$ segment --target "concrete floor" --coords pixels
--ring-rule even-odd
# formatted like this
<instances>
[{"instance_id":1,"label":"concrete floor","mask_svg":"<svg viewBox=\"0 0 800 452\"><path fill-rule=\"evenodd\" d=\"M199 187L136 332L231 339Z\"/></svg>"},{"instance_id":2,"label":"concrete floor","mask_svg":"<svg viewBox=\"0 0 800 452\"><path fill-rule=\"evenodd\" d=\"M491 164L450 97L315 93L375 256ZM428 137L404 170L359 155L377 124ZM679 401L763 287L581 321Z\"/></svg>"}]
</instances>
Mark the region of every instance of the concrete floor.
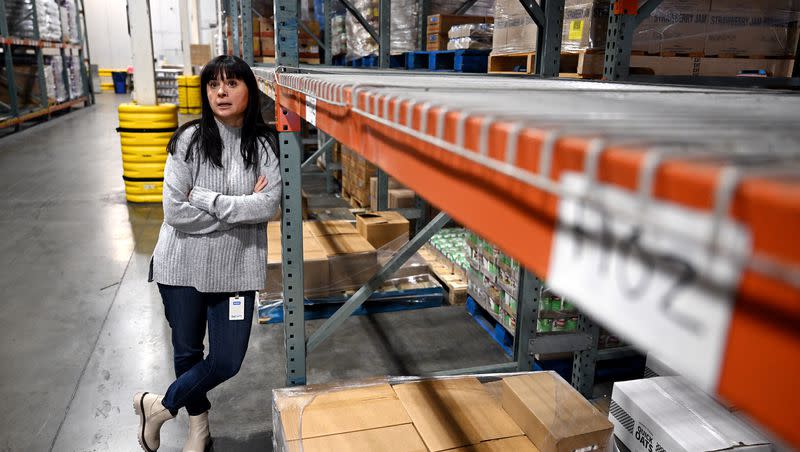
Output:
<instances>
[{"instance_id":1,"label":"concrete floor","mask_svg":"<svg viewBox=\"0 0 800 452\"><path fill-rule=\"evenodd\" d=\"M168 328L156 287L146 282L148 260L154 246L162 219L161 205L130 205L124 198L115 108L124 98L101 94L96 105L0 139L0 290L4 299L0 309L0 451L136 451L137 419L130 404L133 393L140 390L164 392L173 376ZM459 306L350 318L343 327L309 357L309 382L321 382L385 374L404 375L505 362L504 354ZM213 405L210 416L217 452L272 450L271 389L285 385L282 325L254 325L248 354L241 373L209 394ZM161 451L180 451L188 427L183 411L177 420L164 425ZM320 321L308 322L309 333L319 326Z\"/></svg>"}]
</instances>

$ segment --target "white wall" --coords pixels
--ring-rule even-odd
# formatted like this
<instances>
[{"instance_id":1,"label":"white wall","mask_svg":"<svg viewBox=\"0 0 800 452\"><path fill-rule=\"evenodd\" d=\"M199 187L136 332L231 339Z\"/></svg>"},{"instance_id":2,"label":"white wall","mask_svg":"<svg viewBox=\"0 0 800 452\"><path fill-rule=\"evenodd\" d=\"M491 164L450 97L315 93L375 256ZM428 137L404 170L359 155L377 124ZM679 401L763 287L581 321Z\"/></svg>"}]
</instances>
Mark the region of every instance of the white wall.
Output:
<instances>
[{"instance_id":1,"label":"white wall","mask_svg":"<svg viewBox=\"0 0 800 452\"><path fill-rule=\"evenodd\" d=\"M170 64L182 64L182 48L180 26L180 18L178 0L150 0L152 32L153 34L153 49L156 60L160 62L166 62Z\"/></svg>"},{"instance_id":2,"label":"white wall","mask_svg":"<svg viewBox=\"0 0 800 452\"><path fill-rule=\"evenodd\" d=\"M128 26L126 14L127 0L84 0L89 46L92 63L102 68L126 68L132 65L130 39L128 35Z\"/></svg>"}]
</instances>

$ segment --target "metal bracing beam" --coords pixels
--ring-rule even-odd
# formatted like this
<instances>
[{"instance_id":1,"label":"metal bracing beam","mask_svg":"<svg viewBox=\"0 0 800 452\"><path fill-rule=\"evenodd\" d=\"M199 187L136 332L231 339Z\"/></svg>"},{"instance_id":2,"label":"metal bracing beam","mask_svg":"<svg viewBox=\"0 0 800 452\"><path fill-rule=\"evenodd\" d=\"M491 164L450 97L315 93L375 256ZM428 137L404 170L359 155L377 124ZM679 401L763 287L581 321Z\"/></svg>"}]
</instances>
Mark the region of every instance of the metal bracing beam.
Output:
<instances>
[{"instance_id":1,"label":"metal bracing beam","mask_svg":"<svg viewBox=\"0 0 800 452\"><path fill-rule=\"evenodd\" d=\"M391 39L391 0L379 0L379 64L380 68L386 69L390 67Z\"/></svg>"},{"instance_id":2,"label":"metal bracing beam","mask_svg":"<svg viewBox=\"0 0 800 452\"><path fill-rule=\"evenodd\" d=\"M573 357L572 386L586 398L591 398L593 393L595 371L598 353L599 326L586 316L581 313L578 320L577 333L590 336L591 338L591 343L589 348L581 351L575 352Z\"/></svg>"},{"instance_id":3,"label":"metal bracing beam","mask_svg":"<svg viewBox=\"0 0 800 452\"><path fill-rule=\"evenodd\" d=\"M523 7L534 22L540 29L544 27L545 21L545 17L544 12L540 5L534 0L520 0L520 2Z\"/></svg>"},{"instance_id":4,"label":"metal bracing beam","mask_svg":"<svg viewBox=\"0 0 800 452\"><path fill-rule=\"evenodd\" d=\"M17 96L16 84L13 66L13 56L11 50L11 45L5 44L3 47L6 73L11 115L15 117L19 115L19 108ZM9 32L5 5L5 1L0 1L0 35L5 36L9 36Z\"/></svg>"},{"instance_id":5,"label":"metal bracing beam","mask_svg":"<svg viewBox=\"0 0 800 452\"><path fill-rule=\"evenodd\" d=\"M442 211L429 223L424 227L422 231L399 249L376 273L370 280L366 283L342 306L309 338L306 348L308 352L312 351L328 337L357 309L392 275L412 256L437 232L449 221L449 216Z\"/></svg>"},{"instance_id":6,"label":"metal bracing beam","mask_svg":"<svg viewBox=\"0 0 800 452\"><path fill-rule=\"evenodd\" d=\"M459 8L455 10L452 14L457 15L462 15L466 13L477 1L478 0L466 0Z\"/></svg>"},{"instance_id":7,"label":"metal bracing beam","mask_svg":"<svg viewBox=\"0 0 800 452\"><path fill-rule=\"evenodd\" d=\"M353 5L349 0L340 0L345 7L356 19L364 28L370 35L375 41L376 43L380 42L379 34L363 16Z\"/></svg>"},{"instance_id":8,"label":"metal bracing beam","mask_svg":"<svg viewBox=\"0 0 800 452\"><path fill-rule=\"evenodd\" d=\"M241 46L242 52L242 58L248 65L252 66L254 63L253 29L253 23L252 4L251 0L241 0L242 34L242 42Z\"/></svg>"},{"instance_id":9,"label":"metal bracing beam","mask_svg":"<svg viewBox=\"0 0 800 452\"><path fill-rule=\"evenodd\" d=\"M514 348L514 358L517 363L517 371L529 371L533 368L534 360L533 354L530 350L531 342L536 340L539 306L542 290L542 282L528 271L520 267L518 278L518 292L517 296L518 304Z\"/></svg>"},{"instance_id":10,"label":"metal bracing beam","mask_svg":"<svg viewBox=\"0 0 800 452\"><path fill-rule=\"evenodd\" d=\"M298 25L302 31L310 35L312 39L316 42L318 46L322 48L327 52L329 51L329 47L319 37L315 35L309 27L302 21L298 21Z\"/></svg>"},{"instance_id":11,"label":"metal bracing beam","mask_svg":"<svg viewBox=\"0 0 800 452\"><path fill-rule=\"evenodd\" d=\"M418 40L417 47L419 51L426 51L426 45L427 31L426 27L427 23L427 18L430 13L431 1L433 0L417 0L418 14Z\"/></svg>"},{"instance_id":12,"label":"metal bracing beam","mask_svg":"<svg viewBox=\"0 0 800 452\"><path fill-rule=\"evenodd\" d=\"M478 374L501 373L513 372L513 371L517 370L517 363L513 362L505 363L482 366L434 372L423 376L439 377L463 375Z\"/></svg>"},{"instance_id":13,"label":"metal bracing beam","mask_svg":"<svg viewBox=\"0 0 800 452\"><path fill-rule=\"evenodd\" d=\"M320 147L308 158L302 163L301 168L305 168L312 164L319 156L331 149L335 141L333 138L330 138Z\"/></svg>"},{"instance_id":14,"label":"metal bracing beam","mask_svg":"<svg viewBox=\"0 0 800 452\"><path fill-rule=\"evenodd\" d=\"M388 209L388 196L389 178L386 172L379 168L377 171L377 210L384 211Z\"/></svg>"},{"instance_id":15,"label":"metal bracing beam","mask_svg":"<svg viewBox=\"0 0 800 452\"><path fill-rule=\"evenodd\" d=\"M652 14L653 11L661 4L663 0L648 0L645 4L641 5L638 9L635 27L637 27Z\"/></svg>"}]
</instances>

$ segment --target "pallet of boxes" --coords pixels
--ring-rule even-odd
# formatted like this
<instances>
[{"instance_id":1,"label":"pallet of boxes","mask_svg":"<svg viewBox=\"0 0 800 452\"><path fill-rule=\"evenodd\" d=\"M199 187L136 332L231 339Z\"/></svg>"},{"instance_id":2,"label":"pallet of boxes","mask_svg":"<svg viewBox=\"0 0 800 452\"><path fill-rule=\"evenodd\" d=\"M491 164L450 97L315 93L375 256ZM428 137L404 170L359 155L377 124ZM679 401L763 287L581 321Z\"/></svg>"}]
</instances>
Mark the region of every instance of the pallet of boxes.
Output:
<instances>
[{"instance_id":1,"label":"pallet of boxes","mask_svg":"<svg viewBox=\"0 0 800 452\"><path fill-rule=\"evenodd\" d=\"M791 77L798 42L798 20L800 16L800 3L792 0L753 2L738 0L664 0L636 30L632 39L631 74L671 76L762 76ZM561 75L585 78L599 78L603 75L604 54L608 29L609 0L566 0L562 36ZM494 41L489 63L489 73L533 73L537 33L537 28L519 3L511 0L498 0L496 4Z\"/></svg>"},{"instance_id":2,"label":"pallet of boxes","mask_svg":"<svg viewBox=\"0 0 800 452\"><path fill-rule=\"evenodd\" d=\"M469 300L468 309L476 309L471 303L477 304L481 312L486 314L498 324L502 325L508 338L514 338L518 312L518 301L520 266L518 262L493 245L472 232L468 232L466 241L467 247L467 276ZM576 307L567 300L546 288L540 295L537 324L537 334L557 334L577 331L579 312ZM617 337L602 329L599 339L598 348L603 349L617 347L623 345ZM537 356L536 359L553 359L571 357L571 354L556 354Z\"/></svg>"},{"instance_id":3,"label":"pallet of boxes","mask_svg":"<svg viewBox=\"0 0 800 452\"><path fill-rule=\"evenodd\" d=\"M348 201L352 208L378 210L377 201L377 167L356 152L346 147L342 147L341 152L342 176L342 198ZM396 180L389 178L388 209L412 208L415 206L415 193L399 184Z\"/></svg>"},{"instance_id":4,"label":"pallet of boxes","mask_svg":"<svg viewBox=\"0 0 800 452\"><path fill-rule=\"evenodd\" d=\"M254 55L260 63L275 63L275 44L274 21L273 17L259 17L253 19L253 39ZM319 48L313 37L301 29L298 36L299 52L299 59L301 63L310 64L320 64L320 57ZM314 20L304 20L305 25L316 35L320 35L320 28L319 23Z\"/></svg>"},{"instance_id":5,"label":"pallet of boxes","mask_svg":"<svg viewBox=\"0 0 800 452\"><path fill-rule=\"evenodd\" d=\"M346 383L278 389L273 391L274 450L279 451L358 451L405 452L548 452L605 450L609 443L612 427L606 416L595 408L557 374L550 372L530 372L518 374L429 378L400 377L350 381Z\"/></svg>"}]
</instances>

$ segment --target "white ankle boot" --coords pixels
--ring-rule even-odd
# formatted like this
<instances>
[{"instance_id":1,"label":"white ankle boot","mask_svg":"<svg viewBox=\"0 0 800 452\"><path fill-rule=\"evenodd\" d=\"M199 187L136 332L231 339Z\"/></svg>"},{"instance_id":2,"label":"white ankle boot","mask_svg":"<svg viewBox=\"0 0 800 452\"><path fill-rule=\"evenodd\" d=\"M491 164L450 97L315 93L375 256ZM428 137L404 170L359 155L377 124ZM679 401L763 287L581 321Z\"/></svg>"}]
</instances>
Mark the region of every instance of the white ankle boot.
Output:
<instances>
[{"instance_id":1,"label":"white ankle boot","mask_svg":"<svg viewBox=\"0 0 800 452\"><path fill-rule=\"evenodd\" d=\"M210 438L208 416L208 411L196 416L189 416L189 434L182 452L205 452L209 450L212 442Z\"/></svg>"},{"instance_id":2,"label":"white ankle boot","mask_svg":"<svg viewBox=\"0 0 800 452\"><path fill-rule=\"evenodd\" d=\"M140 426L138 434L139 443L145 452L154 452L160 447L160 429L163 423L175 417L161 404L163 396L145 392L143 393L137 393L134 397L134 408L136 413L140 418Z\"/></svg>"}]
</instances>

